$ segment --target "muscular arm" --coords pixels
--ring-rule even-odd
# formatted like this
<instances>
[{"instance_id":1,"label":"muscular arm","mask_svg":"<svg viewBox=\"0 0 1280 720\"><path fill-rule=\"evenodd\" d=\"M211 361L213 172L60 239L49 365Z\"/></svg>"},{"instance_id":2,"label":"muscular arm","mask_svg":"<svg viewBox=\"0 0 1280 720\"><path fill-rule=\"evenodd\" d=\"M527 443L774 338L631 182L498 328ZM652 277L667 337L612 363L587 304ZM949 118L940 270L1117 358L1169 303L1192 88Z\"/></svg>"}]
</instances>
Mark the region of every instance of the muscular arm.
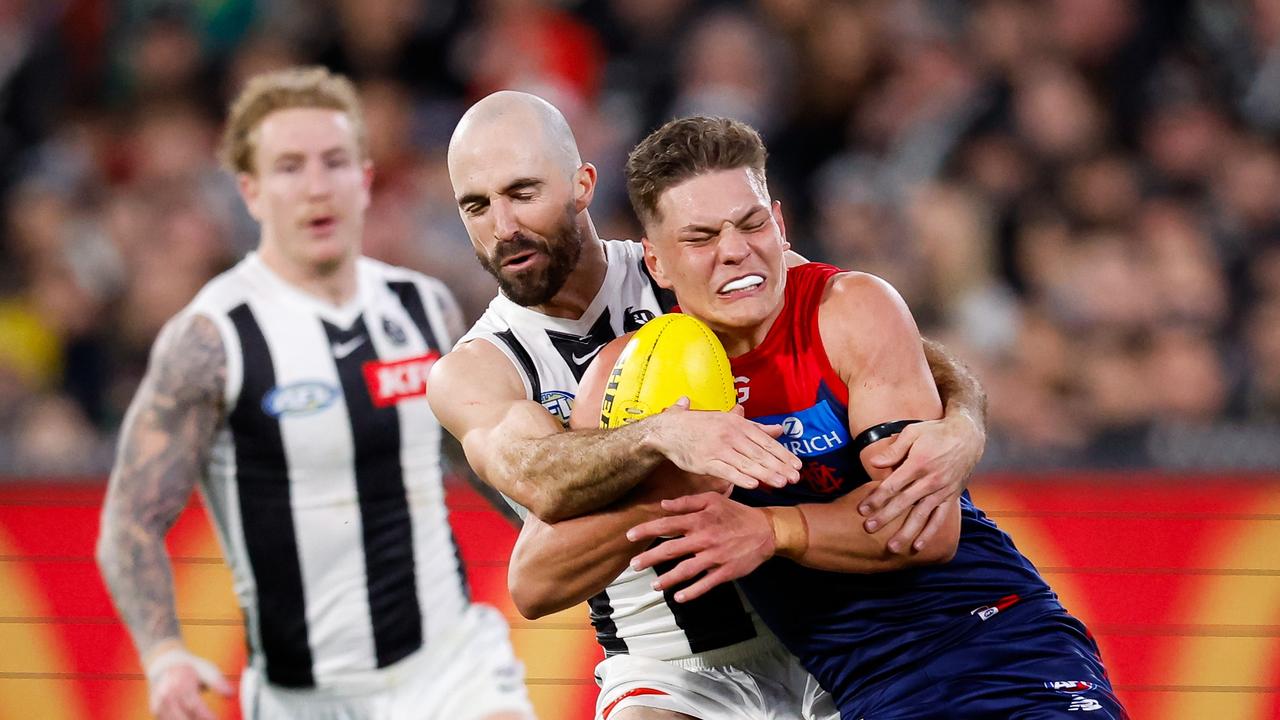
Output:
<instances>
[{"instance_id":1,"label":"muscular arm","mask_svg":"<svg viewBox=\"0 0 1280 720\"><path fill-rule=\"evenodd\" d=\"M977 378L967 366L939 342L922 337L925 357L945 410L944 417L963 416L975 425L979 431L985 433L987 406L987 393Z\"/></svg>"},{"instance_id":2,"label":"muscular arm","mask_svg":"<svg viewBox=\"0 0 1280 720\"><path fill-rule=\"evenodd\" d=\"M845 273L832 278L819 312L820 333L834 368L847 383L850 400L849 425L851 436L882 423L908 419L935 420L942 416L942 407L917 327L908 309L894 288L878 278L863 273ZM842 563L895 558L888 542L901 525L899 520L869 531L855 520L861 494L865 499L891 472L868 462L888 440L882 440L862 450L863 464L874 483L829 504L810 504L783 513L803 513L808 527L807 548L781 547L782 554L793 554L800 563L826 569L841 569ZM930 542L896 558L902 565L943 561L953 556L959 535L959 504L954 498L936 508L943 530Z\"/></svg>"},{"instance_id":3,"label":"muscular arm","mask_svg":"<svg viewBox=\"0 0 1280 720\"><path fill-rule=\"evenodd\" d=\"M122 429L118 453L105 500L96 557L109 591L143 658L168 641L181 642L175 610L170 562L163 538L185 506L201 472L223 412L222 396L226 375L225 350L213 322L201 316L180 315L168 323L155 344L147 372L131 404Z\"/></svg>"},{"instance_id":4,"label":"muscular arm","mask_svg":"<svg viewBox=\"0 0 1280 720\"><path fill-rule=\"evenodd\" d=\"M459 439L471 468L486 482L550 523L597 509L621 497L662 461L662 454L647 447L647 429L638 423L612 432L593 430L566 432L558 419L539 403L526 399L522 381L507 357L485 340L476 340L459 347L436 364L429 380L431 407L446 429Z\"/></svg>"},{"instance_id":5,"label":"muscular arm","mask_svg":"<svg viewBox=\"0 0 1280 720\"><path fill-rule=\"evenodd\" d=\"M764 428L733 414L675 408L614 430L581 429L565 432L560 422L539 403L525 399L524 385L508 358L489 342L478 340L459 347L436 364L431 373L429 398L433 410L443 425L460 440L467 458L476 474L547 522L555 522L599 509L620 498L657 467L664 457L687 471L711 473L736 484L752 487L759 482L781 485L797 476L795 458L780 447ZM601 350L592 367L606 374L626 340L620 337Z\"/></svg>"},{"instance_id":6,"label":"muscular arm","mask_svg":"<svg viewBox=\"0 0 1280 720\"><path fill-rule=\"evenodd\" d=\"M908 426L900 435L884 443L868 460L872 466L894 472L859 504L858 512L865 517L864 526L868 532L874 532L895 522L900 528L889 541L889 548L895 552L924 548L941 529L936 512L944 503L957 499L964 490L985 446L986 392L965 365L938 343L924 339L924 349L934 381L945 407L945 416L941 419Z\"/></svg>"},{"instance_id":7,"label":"muscular arm","mask_svg":"<svg viewBox=\"0 0 1280 720\"><path fill-rule=\"evenodd\" d=\"M589 598L607 587L626 567L628 561L646 546L626 539L626 530L640 523L663 516L660 500L699 491L709 486L667 464L663 464L642 483L618 501L596 512L550 524L531 516L527 518L512 553L509 567L508 584L514 603L524 617L533 619L570 607ZM607 374L623 344L614 342L603 348L580 384L571 423L573 429L596 427Z\"/></svg>"},{"instance_id":8,"label":"muscular arm","mask_svg":"<svg viewBox=\"0 0 1280 720\"><path fill-rule=\"evenodd\" d=\"M790 558L808 567L831 571L857 573L874 573L900 569L908 566L941 563L950 560L956 551L960 520L958 502L952 501L939 509L944 530L935 541L905 553L893 552L887 544L900 527L906 518L900 518L873 532L867 532L860 524L850 521L856 517L858 503L867 497L881 482L873 480L841 498L828 504L806 504L794 507L773 509L772 527L775 532L775 554ZM803 521L795 516L803 512Z\"/></svg>"},{"instance_id":9,"label":"muscular arm","mask_svg":"<svg viewBox=\"0 0 1280 720\"><path fill-rule=\"evenodd\" d=\"M548 524L531 515L526 520L513 551L509 565L508 584L514 604L525 618L534 619L565 609L584 601L607 587L625 568L632 557L646 546L626 540L626 529L663 515L659 502L664 497L680 495L678 491L666 494L656 493L648 483L638 487L618 502L595 513Z\"/></svg>"},{"instance_id":10,"label":"muscular arm","mask_svg":"<svg viewBox=\"0 0 1280 720\"><path fill-rule=\"evenodd\" d=\"M953 499L936 509L942 529L931 542L908 553L895 554L887 547L890 536L901 528L898 520L870 533L857 521L857 506L890 472L867 464L867 457L875 453L879 442L863 450L862 458L872 482L830 503L810 503L792 507L752 508L709 493L663 502L663 509L676 514L635 528L628 536L635 540L666 536L682 536L643 553L637 560L645 567L693 554L659 579L664 589L706 573L675 597L682 602L696 597L717 584L741 577L775 554L818 569L845 572L880 572L912 565L947 561L954 554L959 535L959 504ZM906 419L933 419L941 416L941 403L931 378L915 323L895 290L879 279L860 273L846 273L832 279L819 310L820 333L833 367L847 384L850 398L849 425L851 436L880 423Z\"/></svg>"}]
</instances>

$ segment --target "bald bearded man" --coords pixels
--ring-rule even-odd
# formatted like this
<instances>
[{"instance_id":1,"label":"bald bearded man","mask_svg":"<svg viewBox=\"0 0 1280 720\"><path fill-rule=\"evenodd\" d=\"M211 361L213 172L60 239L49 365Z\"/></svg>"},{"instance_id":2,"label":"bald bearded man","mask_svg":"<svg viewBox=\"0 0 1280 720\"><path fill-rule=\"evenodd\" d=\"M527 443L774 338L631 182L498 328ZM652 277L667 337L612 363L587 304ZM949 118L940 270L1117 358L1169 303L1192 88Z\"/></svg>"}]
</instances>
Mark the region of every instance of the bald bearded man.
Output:
<instances>
[{"instance_id":1,"label":"bald bearded man","mask_svg":"<svg viewBox=\"0 0 1280 720\"><path fill-rule=\"evenodd\" d=\"M588 212L596 186L596 168L581 160L570 127L556 108L534 95L505 91L483 98L464 115L450 142L448 164L459 210L480 262L498 281L499 293L480 320L433 369L429 382L431 407L444 426L459 439L475 472L507 497L526 520L510 566L509 582L515 603L527 617L535 617L589 600L592 621L607 657L597 668L599 719L837 717L830 701L764 626L732 583L685 604L652 587L655 571L631 572L626 562L644 548L627 542L626 529L661 515L660 500L712 488L782 486L798 480L799 460L776 441L782 427L755 425L737 414L691 411L680 405L614 432L567 428L578 386L591 359L610 340L670 309L673 301L647 274L638 242L599 239ZM909 513L901 550L936 528L927 520L939 501L960 494L983 445L981 388L954 360L933 348L929 355L948 415L903 437L883 461L893 466L906 456L883 512ZM666 460L683 472L653 473Z\"/></svg>"}]
</instances>

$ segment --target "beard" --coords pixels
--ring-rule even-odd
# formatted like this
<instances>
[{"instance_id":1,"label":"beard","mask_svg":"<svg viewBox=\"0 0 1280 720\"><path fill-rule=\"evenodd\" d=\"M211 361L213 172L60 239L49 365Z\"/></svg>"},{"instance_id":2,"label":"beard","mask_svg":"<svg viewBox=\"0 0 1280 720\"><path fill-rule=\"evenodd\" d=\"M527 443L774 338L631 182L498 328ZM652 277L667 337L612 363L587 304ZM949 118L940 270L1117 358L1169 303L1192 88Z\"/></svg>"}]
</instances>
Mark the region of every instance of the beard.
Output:
<instances>
[{"instance_id":1,"label":"beard","mask_svg":"<svg viewBox=\"0 0 1280 720\"><path fill-rule=\"evenodd\" d=\"M526 307L544 304L557 294L579 261L584 237L576 222L576 214L571 203L566 206L566 213L562 221L545 240L532 238L520 232L496 247L491 258L477 252L476 257L481 266L497 280L501 292L514 303ZM509 258L528 251L544 253L550 259L544 267L512 272L505 271L502 265Z\"/></svg>"}]
</instances>

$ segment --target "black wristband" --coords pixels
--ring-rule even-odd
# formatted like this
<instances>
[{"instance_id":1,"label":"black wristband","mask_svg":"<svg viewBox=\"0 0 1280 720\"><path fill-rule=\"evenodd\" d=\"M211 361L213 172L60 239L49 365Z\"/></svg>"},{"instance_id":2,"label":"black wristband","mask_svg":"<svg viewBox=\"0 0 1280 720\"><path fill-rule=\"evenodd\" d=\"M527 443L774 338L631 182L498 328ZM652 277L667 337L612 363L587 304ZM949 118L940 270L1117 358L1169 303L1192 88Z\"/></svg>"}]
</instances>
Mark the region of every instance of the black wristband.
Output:
<instances>
[{"instance_id":1,"label":"black wristband","mask_svg":"<svg viewBox=\"0 0 1280 720\"><path fill-rule=\"evenodd\" d=\"M868 446L882 439L890 437L899 433L908 425L920 422L920 420L899 420L878 424L864 430L853 439L851 444L854 452L859 453Z\"/></svg>"}]
</instances>

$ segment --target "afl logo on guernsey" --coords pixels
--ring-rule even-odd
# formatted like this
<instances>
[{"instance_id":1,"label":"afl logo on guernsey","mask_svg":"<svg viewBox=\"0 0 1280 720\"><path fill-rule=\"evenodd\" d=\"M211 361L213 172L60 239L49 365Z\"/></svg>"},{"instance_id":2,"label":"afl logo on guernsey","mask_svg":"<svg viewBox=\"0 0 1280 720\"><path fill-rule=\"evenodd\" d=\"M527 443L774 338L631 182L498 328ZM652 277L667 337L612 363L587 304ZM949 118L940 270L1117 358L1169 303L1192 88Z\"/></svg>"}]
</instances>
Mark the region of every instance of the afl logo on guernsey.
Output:
<instances>
[{"instance_id":1,"label":"afl logo on guernsey","mask_svg":"<svg viewBox=\"0 0 1280 720\"><path fill-rule=\"evenodd\" d=\"M568 427L573 407L574 395L564 391L554 390L541 393L540 403L559 420L563 426Z\"/></svg>"},{"instance_id":2,"label":"afl logo on guernsey","mask_svg":"<svg viewBox=\"0 0 1280 720\"><path fill-rule=\"evenodd\" d=\"M275 387L264 396L261 405L264 412L273 417L279 418L287 415L294 416L307 415L321 411L331 406L339 394L338 388L322 381L314 380L306 380Z\"/></svg>"}]
</instances>

